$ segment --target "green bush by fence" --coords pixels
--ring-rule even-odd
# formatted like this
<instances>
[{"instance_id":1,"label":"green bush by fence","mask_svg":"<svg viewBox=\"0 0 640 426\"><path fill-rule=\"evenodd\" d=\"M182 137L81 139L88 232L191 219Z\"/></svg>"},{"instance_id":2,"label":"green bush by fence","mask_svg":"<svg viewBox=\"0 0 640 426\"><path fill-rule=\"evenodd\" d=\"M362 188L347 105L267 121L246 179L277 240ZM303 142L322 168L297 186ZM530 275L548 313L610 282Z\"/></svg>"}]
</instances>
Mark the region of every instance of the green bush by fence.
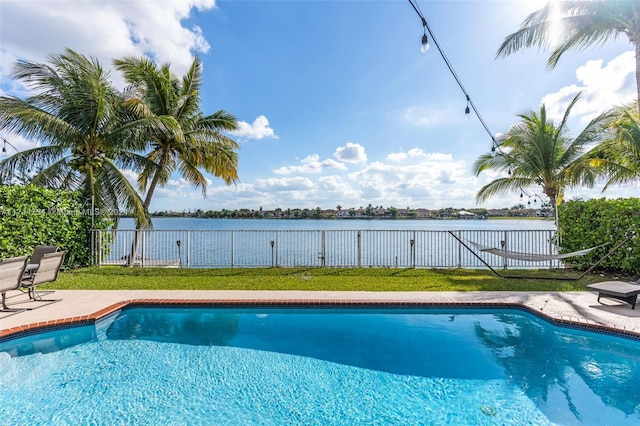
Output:
<instances>
[{"instance_id":1,"label":"green bush by fence","mask_svg":"<svg viewBox=\"0 0 640 426\"><path fill-rule=\"evenodd\" d=\"M0 190L0 258L4 258L31 254L36 245L55 245L68 252L65 262L65 267L77 267L91 265L91 259L91 209L82 203L81 193L77 192L50 189L33 186L1 185ZM99 229L107 229L108 221L98 217L94 222Z\"/></svg>"},{"instance_id":2,"label":"green bush by fence","mask_svg":"<svg viewBox=\"0 0 640 426\"><path fill-rule=\"evenodd\" d=\"M635 198L609 200L599 199L583 201L569 201L562 204L559 209L560 248L562 253L571 252L607 243L604 247L596 249L587 256L568 258L566 264L581 269L587 269L616 245L624 240L627 235L634 232L640 238L640 198ZM635 274L640 273L640 239L633 237L622 247L616 251L598 267L602 270Z\"/></svg>"}]
</instances>

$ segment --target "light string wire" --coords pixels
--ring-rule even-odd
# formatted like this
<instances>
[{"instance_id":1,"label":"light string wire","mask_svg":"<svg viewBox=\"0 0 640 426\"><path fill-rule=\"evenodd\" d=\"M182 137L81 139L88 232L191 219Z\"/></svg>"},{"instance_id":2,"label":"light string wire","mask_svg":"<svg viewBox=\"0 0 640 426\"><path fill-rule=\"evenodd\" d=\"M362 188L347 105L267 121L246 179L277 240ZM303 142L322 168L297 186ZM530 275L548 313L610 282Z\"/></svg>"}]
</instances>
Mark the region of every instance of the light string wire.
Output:
<instances>
[{"instance_id":1,"label":"light string wire","mask_svg":"<svg viewBox=\"0 0 640 426\"><path fill-rule=\"evenodd\" d=\"M501 148L499 143L496 140L493 134L474 103L452 65L430 27L419 6L415 0L408 0L413 9L421 20L422 25L425 31L425 34L428 33L454 79L465 96L467 103L467 105L471 107L481 124L492 140L492 152L498 151L498 155L502 155L506 157L507 155ZM540 196L536 193L530 194L521 187L520 186L521 198L524 193L529 199L528 205L530 201L532 197L535 202Z\"/></svg>"},{"instance_id":2,"label":"light string wire","mask_svg":"<svg viewBox=\"0 0 640 426\"><path fill-rule=\"evenodd\" d=\"M415 0L408 0L414 10L421 20L423 27L430 37L444 61L447 67L465 96L468 104L473 110L476 116L484 128L491 138L494 147L499 148L493 135L485 121L467 91L448 58L436 38L427 21Z\"/></svg>"}]
</instances>

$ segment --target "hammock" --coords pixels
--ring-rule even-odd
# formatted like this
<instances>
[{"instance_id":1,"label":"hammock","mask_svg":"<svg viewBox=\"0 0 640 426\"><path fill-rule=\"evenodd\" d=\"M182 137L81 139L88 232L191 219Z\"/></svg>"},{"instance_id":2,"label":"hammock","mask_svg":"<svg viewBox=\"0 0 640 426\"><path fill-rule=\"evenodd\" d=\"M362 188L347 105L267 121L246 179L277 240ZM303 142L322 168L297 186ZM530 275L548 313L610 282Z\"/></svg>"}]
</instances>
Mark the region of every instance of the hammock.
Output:
<instances>
[{"instance_id":1,"label":"hammock","mask_svg":"<svg viewBox=\"0 0 640 426\"><path fill-rule=\"evenodd\" d=\"M480 251L489 253L514 260L539 262L546 261L555 260L578 256L583 256L588 254L592 251L605 245L603 244L593 247L568 253L560 254L537 254L513 251L505 250L496 248L475 242L469 240L469 243L476 247Z\"/></svg>"},{"instance_id":2,"label":"hammock","mask_svg":"<svg viewBox=\"0 0 640 426\"><path fill-rule=\"evenodd\" d=\"M559 259L575 256L585 255L597 248L607 245L608 243L574 252L556 255L543 255L503 250L466 240L471 244L475 246L478 250L509 258L521 260L541 261ZM564 280L579 280L589 273L608 257L621 247L628 241L635 236L635 232L628 232L623 240L614 247L606 254L599 259L589 268L577 277L569 277L565 278L559 277L553 278ZM481 262L491 270L497 276L503 278L510 278L549 279L544 277L506 276L502 275L493 268L481 257L473 250L459 237L453 231L446 231Z\"/></svg>"}]
</instances>

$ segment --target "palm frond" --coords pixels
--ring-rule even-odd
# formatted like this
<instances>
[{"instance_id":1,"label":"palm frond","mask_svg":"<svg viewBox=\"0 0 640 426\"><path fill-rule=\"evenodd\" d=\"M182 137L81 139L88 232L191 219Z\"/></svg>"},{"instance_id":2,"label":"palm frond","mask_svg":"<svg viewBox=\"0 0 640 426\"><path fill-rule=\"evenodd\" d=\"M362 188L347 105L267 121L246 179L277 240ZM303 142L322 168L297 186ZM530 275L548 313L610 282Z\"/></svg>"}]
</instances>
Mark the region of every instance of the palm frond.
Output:
<instances>
[{"instance_id":1,"label":"palm frond","mask_svg":"<svg viewBox=\"0 0 640 426\"><path fill-rule=\"evenodd\" d=\"M516 52L525 48L536 47L540 50L547 50L555 40L550 39L555 28L562 28L563 37L554 47L547 64L549 68L554 68L562 55L571 50L579 50L589 46L600 45L616 39L622 34L629 36L630 40L635 43L630 35L638 33L637 16L640 16L640 3L635 0L623 0L619 1L572 1L550 2L544 7L537 11L530 14L520 25L517 31L507 36L496 53L496 58L504 57Z\"/></svg>"},{"instance_id":2,"label":"palm frond","mask_svg":"<svg viewBox=\"0 0 640 426\"><path fill-rule=\"evenodd\" d=\"M521 178L508 177L510 178L499 178L494 180L481 188L476 195L476 201L481 203L494 196L503 195L510 192L519 193L524 188L533 186L537 183L531 179L519 177Z\"/></svg>"},{"instance_id":3,"label":"palm frond","mask_svg":"<svg viewBox=\"0 0 640 426\"><path fill-rule=\"evenodd\" d=\"M61 189L76 190L82 187L83 183L83 179L70 165L66 158L64 158L49 165L41 170L33 176L30 183L40 186L56 189Z\"/></svg>"},{"instance_id":4,"label":"palm frond","mask_svg":"<svg viewBox=\"0 0 640 426\"><path fill-rule=\"evenodd\" d=\"M129 182L124 174L111 162L106 162L100 173L99 180L111 195L107 198L112 203L110 207L112 211L119 210L121 206L125 211L130 212L137 222L146 227L150 225L150 218L148 213L144 206L143 202L136 190ZM114 200L117 203L113 204Z\"/></svg>"}]
</instances>

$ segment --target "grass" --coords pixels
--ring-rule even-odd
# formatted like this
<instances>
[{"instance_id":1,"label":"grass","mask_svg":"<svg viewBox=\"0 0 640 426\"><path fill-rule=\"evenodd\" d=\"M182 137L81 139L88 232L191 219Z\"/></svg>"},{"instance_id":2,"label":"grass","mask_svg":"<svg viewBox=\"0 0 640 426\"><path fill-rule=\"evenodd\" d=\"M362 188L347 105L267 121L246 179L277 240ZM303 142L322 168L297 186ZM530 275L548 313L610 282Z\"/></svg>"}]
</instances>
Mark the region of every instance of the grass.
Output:
<instances>
[{"instance_id":1,"label":"grass","mask_svg":"<svg viewBox=\"0 0 640 426\"><path fill-rule=\"evenodd\" d=\"M487 270L449 269L338 268L275 268L219 269L166 269L156 268L92 267L62 272L56 283L50 286L59 289L114 290L144 289L149 290L249 290L362 291L582 291L589 283L611 279L603 275L589 275L578 281L560 280L556 278L571 276L571 271L556 271L543 270L535 271L508 271L509 275L539 278L499 278Z\"/></svg>"}]
</instances>

